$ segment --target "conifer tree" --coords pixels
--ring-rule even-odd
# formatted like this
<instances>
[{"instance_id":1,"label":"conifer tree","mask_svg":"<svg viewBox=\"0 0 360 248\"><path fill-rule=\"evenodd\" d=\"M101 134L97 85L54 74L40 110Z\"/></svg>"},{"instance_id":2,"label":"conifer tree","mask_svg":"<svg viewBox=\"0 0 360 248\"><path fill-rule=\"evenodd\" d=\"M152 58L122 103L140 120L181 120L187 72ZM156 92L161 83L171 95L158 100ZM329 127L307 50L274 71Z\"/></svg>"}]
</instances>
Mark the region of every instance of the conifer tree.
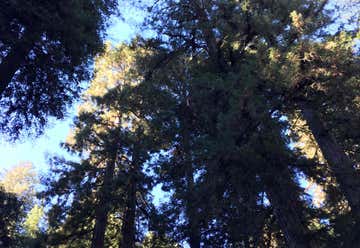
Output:
<instances>
[{"instance_id":1,"label":"conifer tree","mask_svg":"<svg viewBox=\"0 0 360 248\"><path fill-rule=\"evenodd\" d=\"M51 180L47 194L50 200L52 196L60 195L74 198L69 201L69 198L61 199L58 204L54 206L50 214L55 214L51 219L61 218L54 224L59 225L59 220L66 220L58 231L76 229L71 233L75 237L82 237L86 234L92 233L91 247L105 247L107 242L114 244L114 240L105 241L110 217L120 218L120 223L115 224L116 242L121 247L134 247L137 239L137 229L135 225L140 217L147 213L147 192L152 182L143 172L145 163L149 158L149 151L156 148L156 144L149 137L145 121L132 104L136 104L136 94L132 92L139 79L132 72L133 61L137 53L142 53L126 45L120 45L114 49L109 45L105 54L97 59L96 68L96 75L90 87L84 95L85 102L81 105L75 124L74 133L64 146L75 154L81 155L80 163L70 162L63 162L54 164L60 168L54 168L55 175L64 175L58 180ZM75 230L80 228L76 224L85 219L92 224L83 226L76 234ZM66 211L64 213L56 213L58 207ZM85 212L79 208L86 208ZM70 166L68 170L64 165ZM66 210L68 203L70 208Z\"/></svg>"},{"instance_id":2,"label":"conifer tree","mask_svg":"<svg viewBox=\"0 0 360 248\"><path fill-rule=\"evenodd\" d=\"M149 39L136 38L129 45L107 46L105 54L96 60L95 77L85 95L76 120L72 140L67 141L65 147L74 154L79 155L79 162L55 160L54 174L46 194L49 201L57 200L49 214L52 229L50 237L55 240L57 234L71 247L69 240L80 239L74 246L101 247L108 245L133 248L137 241L143 241L143 246L176 247L172 240L193 247L352 247L357 242L358 214L358 178L356 164L359 160L357 131L349 130L358 124L359 97L358 52L354 49L355 31L340 32L335 35L325 32L332 19L326 1L274 1L162 0L154 3L147 23L157 36ZM151 204L150 188L159 183L170 199L156 207ZM313 180L324 198L316 204L308 189L303 189L304 180ZM142 236L147 230L152 235ZM349 121L342 126L343 118Z\"/></svg>"},{"instance_id":3,"label":"conifer tree","mask_svg":"<svg viewBox=\"0 0 360 248\"><path fill-rule=\"evenodd\" d=\"M3 214L4 216L4 230L8 229L8 238L11 242L11 246L5 242L3 245L13 247L20 247L27 243L30 247L34 243L41 243L42 239L42 230L40 230L40 222L44 215L40 203L36 198L36 189L39 185L39 177L33 165L27 161L14 166L8 169L4 170L0 178L0 186L4 192L3 193L3 197L7 196L2 203L4 210ZM10 221L7 216L8 209L14 208L11 212L14 220Z\"/></svg>"},{"instance_id":4,"label":"conifer tree","mask_svg":"<svg viewBox=\"0 0 360 248\"><path fill-rule=\"evenodd\" d=\"M274 113L278 108L273 108L266 99L268 90L272 86L265 83L254 69L257 53L267 46L271 46L278 40L293 40L294 35L293 30L288 30L287 26L291 23L291 14L294 8L304 12L318 21L326 20L322 13L325 2L312 2L312 8L305 11L304 2L295 2L290 6L283 6L281 2L275 2L271 5L254 1L241 3L217 1L164 1L156 12L156 16L151 23L158 32L160 37L166 37L166 43L170 48L167 59L159 60L154 69L160 72L169 61L178 59L180 54L185 54L192 58L197 67L191 70L190 82L195 89L191 92L201 92L201 94L192 94L189 102L192 118L199 125L191 124L192 127L203 126L199 136L204 135L205 140L212 141L215 146L205 148L220 156L213 165L223 167L230 162L239 161L234 159L240 154L239 150L248 145L249 139L255 135L260 139L265 139L270 134L263 131L268 124L272 122L268 113ZM294 196L294 202L298 200L297 194L293 187L287 187L287 191L277 191L279 194L270 194L274 187L292 182L291 176L292 172L285 172L287 178L284 183L268 185L268 196L290 247L307 247L306 228L302 215L298 217L290 212L289 204L281 204L275 197L287 199L289 194ZM263 185L277 178L281 171L271 170L262 177L263 170L262 166L257 165L259 170L255 169L252 178L261 177ZM229 150L222 151L217 142L223 142ZM275 153L266 156L274 157L279 160L284 160ZM290 166L286 163L276 166L284 169ZM279 137L281 137L281 129L273 129ZM291 219L297 224L288 225ZM210 166L206 164L205 175ZM269 154L277 151L270 149ZM260 149L254 153L259 154ZM273 168L269 163L268 168ZM246 169L248 164L243 165ZM286 147L281 145L282 149Z\"/></svg>"},{"instance_id":5,"label":"conifer tree","mask_svg":"<svg viewBox=\"0 0 360 248\"><path fill-rule=\"evenodd\" d=\"M310 23L301 21L303 16L298 13L293 13L293 24L298 30L298 41L288 47L285 53L276 48L270 51L270 67L276 72L271 76L282 83L286 88L282 90L283 109L294 116L294 110L300 110L303 118L306 122L320 150L322 155L338 185L347 200L355 219L359 216L358 208L360 197L357 188L359 188L359 174L356 168L357 161L353 146L358 142L356 132L344 131L350 126L357 124L357 98L359 94L358 61L358 55L354 47L354 39L356 39L356 31L340 31L334 35L327 34L320 36L322 40L316 41L305 36L307 30L311 30Z\"/></svg>"},{"instance_id":6,"label":"conifer tree","mask_svg":"<svg viewBox=\"0 0 360 248\"><path fill-rule=\"evenodd\" d=\"M1 215L0 226L0 246L9 247L17 242L16 237L17 239L17 230L18 224L22 217L23 213L21 208L22 202L12 193L6 192L1 186L0 191L0 211Z\"/></svg>"},{"instance_id":7,"label":"conifer tree","mask_svg":"<svg viewBox=\"0 0 360 248\"><path fill-rule=\"evenodd\" d=\"M0 80L1 130L11 137L18 137L20 130L34 128L40 133L46 121L46 116L53 116L61 119L64 115L65 107L72 103L80 91L80 81L89 79L90 73L89 66L94 56L102 50L104 33L108 17L116 11L117 1L112 0L96 1L86 1L80 0L70 1L13 1L6 0L0 3L1 10L0 15L0 49L1 53L0 74Z\"/></svg>"}]
</instances>

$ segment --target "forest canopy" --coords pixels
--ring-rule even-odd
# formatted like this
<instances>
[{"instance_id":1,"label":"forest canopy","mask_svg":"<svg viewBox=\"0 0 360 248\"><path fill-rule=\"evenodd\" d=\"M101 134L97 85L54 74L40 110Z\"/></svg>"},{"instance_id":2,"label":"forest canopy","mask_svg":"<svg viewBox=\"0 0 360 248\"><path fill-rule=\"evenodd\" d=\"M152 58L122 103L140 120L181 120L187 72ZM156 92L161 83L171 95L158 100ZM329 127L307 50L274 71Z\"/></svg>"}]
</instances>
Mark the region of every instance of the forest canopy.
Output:
<instances>
[{"instance_id":1,"label":"forest canopy","mask_svg":"<svg viewBox=\"0 0 360 248\"><path fill-rule=\"evenodd\" d=\"M0 131L9 137L17 138L23 129L37 133L41 133L49 115L59 119L63 118L66 107L73 103L80 92L80 83L84 80L88 80L91 74L89 67L94 56L98 54L102 49L105 29L110 15L116 13L117 0L83 0L69 1L3 0L0 4L0 104L1 108Z\"/></svg>"},{"instance_id":2,"label":"forest canopy","mask_svg":"<svg viewBox=\"0 0 360 248\"><path fill-rule=\"evenodd\" d=\"M36 126L41 131L48 115L62 118L66 106L75 101L77 94L81 97L72 129L61 147L69 156L54 155L49 160L49 171L39 179L28 164L8 170L1 178L0 207L2 218L0 225L0 244L9 247L112 247L128 248L223 247L285 247L294 248L357 247L360 242L360 35L359 26L360 3L348 1L347 11L328 0L163 0L151 2L143 26L154 35L139 35L128 42L117 44L102 41L108 17L116 12L116 1L75 1L52 4L46 1L5 1L0 16L2 24L0 30L0 81L2 112L1 126L4 133ZM80 95L79 82L88 79L89 85ZM93 60L93 77L88 73ZM158 203L154 199L160 196L162 200ZM19 188L11 182L20 182Z\"/></svg>"}]
</instances>

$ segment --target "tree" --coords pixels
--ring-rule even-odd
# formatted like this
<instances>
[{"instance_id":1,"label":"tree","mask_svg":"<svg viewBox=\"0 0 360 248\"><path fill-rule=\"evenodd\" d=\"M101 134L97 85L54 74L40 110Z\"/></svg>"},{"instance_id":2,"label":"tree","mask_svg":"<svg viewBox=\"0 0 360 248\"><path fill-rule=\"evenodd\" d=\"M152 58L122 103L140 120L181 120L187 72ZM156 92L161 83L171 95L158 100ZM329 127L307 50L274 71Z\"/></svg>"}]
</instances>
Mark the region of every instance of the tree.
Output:
<instances>
[{"instance_id":1,"label":"tree","mask_svg":"<svg viewBox=\"0 0 360 248\"><path fill-rule=\"evenodd\" d=\"M1 53L0 76L0 99L2 117L0 121L1 130L10 136L16 138L23 129L33 128L39 133L46 122L46 116L53 116L61 119L64 115L65 107L72 103L79 92L81 81L89 79L90 73L89 65L95 55L101 52L104 32L106 25L106 19L112 14L116 12L117 1L113 0L97 1L86 1L80 0L68 2L34 1L1 1L0 6L2 10L0 16L1 31L0 46Z\"/></svg>"},{"instance_id":2,"label":"tree","mask_svg":"<svg viewBox=\"0 0 360 248\"><path fill-rule=\"evenodd\" d=\"M207 160L192 158L205 169L200 173L205 176L211 170L218 172L229 168L228 174L224 176L224 180L234 173L235 165L241 165L247 173L247 178L229 186L223 194L234 194L234 199L245 199L254 201L251 206L256 206L256 197L261 191L256 192L256 186L250 187L250 192L237 189L249 181L255 182L260 179L260 183L269 198L278 222L290 247L308 247L307 230L303 214L295 215L301 211L291 212L290 202L284 204L291 195L294 203L299 201L295 183L292 179L293 169L287 172L291 160L285 145L286 140L281 134L280 115L275 114L279 109L276 103L271 101L273 89L272 85L268 85L256 67L261 51L278 43L284 46L296 39L294 29L288 28L292 21L291 14L295 10L303 12L305 16L320 24L312 29L321 28L329 19L323 11L326 1L321 2L313 1L309 4L311 8L304 2L295 2L290 6L286 6L280 1L269 3L261 1L248 1L240 3L231 1L164 1L153 8L154 16L149 22L158 33L161 44L168 49L168 54L160 58L149 73L149 81L164 80L161 76L159 80L154 75L170 73L164 68L172 61L178 60L184 55L192 59L194 67L189 70L190 76L181 82L184 85L190 84L191 93L185 104L189 107L184 112L192 117L186 121L197 138L208 145L201 147L199 153ZM242 162L244 152L254 154L254 160L251 164ZM279 142L275 142L285 152L280 152L272 146L271 142L266 141L269 137ZM280 174L285 180L275 183L268 184L277 180ZM251 148L250 144L256 147L258 142L265 147ZM303 203L298 203L295 208L304 208ZM195 242L194 247L199 247L203 241ZM283 185L293 185L285 190ZM174 76L170 76L166 79L170 82ZM226 181L221 181L219 185L225 185ZM215 178L219 175L215 173L211 175ZM254 136L258 138L257 142L253 141ZM200 127L199 135L195 130ZM254 197L246 197L250 193ZM267 152L263 155L262 148ZM177 137L182 137L180 131ZM220 147L227 147L226 151Z\"/></svg>"},{"instance_id":3,"label":"tree","mask_svg":"<svg viewBox=\"0 0 360 248\"><path fill-rule=\"evenodd\" d=\"M40 229L40 223L44 216L43 207L36 197L36 189L40 184L38 174L33 165L29 162L25 162L14 166L2 173L0 180L0 185L4 190L4 194L6 194L15 198L14 200L9 200L9 206L16 204L13 207L18 217L11 225L13 225L13 230L10 236L14 247L18 247L26 245L30 247L35 247L42 244L44 235L43 230ZM5 205L3 209L7 209Z\"/></svg>"},{"instance_id":4,"label":"tree","mask_svg":"<svg viewBox=\"0 0 360 248\"><path fill-rule=\"evenodd\" d=\"M35 205L30 211L28 214L26 219L24 223L24 227L26 230L27 234L31 237L35 237L36 235L40 230L39 224L40 224L41 219L43 216L43 209L41 206L37 205Z\"/></svg>"},{"instance_id":5,"label":"tree","mask_svg":"<svg viewBox=\"0 0 360 248\"><path fill-rule=\"evenodd\" d=\"M85 217L93 224L81 227L77 232L72 232L73 237L82 237L86 234L92 233L91 247L104 247L106 242L106 235L110 217L114 216L121 220L121 224L116 226L117 238L120 247L135 247L137 233L136 226L137 219L146 214L147 202L146 195L152 181L143 173L144 163L148 160L151 149L156 149L156 144L149 136L145 119L138 112L136 107L137 101L136 91L132 91L137 83L136 73L132 74L132 68L134 57L143 51L122 44L115 48L109 45L105 54L97 59L95 78L88 90L84 95L84 102L80 108L72 137L64 146L74 154L80 155L80 163L61 161L53 171L58 175L64 175L58 180L50 180L48 190L45 194L50 199L60 191L64 195L71 195L75 200L62 199L53 209L54 226L61 225L60 233L79 228L76 223ZM64 209L65 213L55 212L57 208ZM88 214L84 216L81 208L85 208ZM67 204L72 206L66 211ZM72 191L71 187L77 189ZM107 80L104 85L103 80ZM61 221L65 222L62 226Z\"/></svg>"},{"instance_id":6,"label":"tree","mask_svg":"<svg viewBox=\"0 0 360 248\"><path fill-rule=\"evenodd\" d=\"M350 131L357 121L357 98L359 94L359 79L357 74L358 56L354 47L355 31L342 31L334 35L325 34L322 41L313 41L303 36L303 32L299 34L299 41L282 54L280 50L272 50L272 64L283 65L281 72L276 69L277 75L287 87L283 93L284 99L287 106L283 109L294 116L294 111L300 110L302 117L306 122L326 163L348 202L355 219L359 216L358 209L360 197L357 191L359 174L356 169L357 158L353 157L355 153L354 147L358 140L357 132ZM305 25L302 29L306 29Z\"/></svg>"},{"instance_id":7,"label":"tree","mask_svg":"<svg viewBox=\"0 0 360 248\"><path fill-rule=\"evenodd\" d=\"M305 20L303 14L294 12L292 16L293 26L297 29L295 41L282 49L277 47L270 50L270 60L267 67L272 69L274 73L268 74L267 80L282 81L281 98L283 102L282 110L292 118L298 118L299 111L306 122L311 134L315 141L315 146L320 152L319 163L324 167L320 170L304 168L310 177L321 179L317 181L324 185L327 191L329 200L339 205L346 205L341 203L345 197L351 209L352 217L345 222L352 224L357 221L359 214L359 201L360 197L356 189L360 186L358 182L359 174L356 168L357 160L354 146L358 143L358 135L356 131L351 131L358 121L357 114L358 110L357 99L359 92L358 62L359 58L358 53L354 44L358 30L358 25L351 23L353 29L345 30L340 27L337 33L331 34L325 31L319 34L314 34L313 23ZM320 171L324 173L322 178L316 175ZM338 189L336 189L330 184L337 185ZM342 226L343 232L347 229ZM327 180L323 179L326 174ZM334 197L336 194L341 196ZM316 41L313 36L317 37Z\"/></svg>"},{"instance_id":8,"label":"tree","mask_svg":"<svg viewBox=\"0 0 360 248\"><path fill-rule=\"evenodd\" d=\"M357 220L356 211L357 192L350 187L357 185L355 167L348 163L330 162L336 156L357 162L358 140L357 132L345 130L358 123L358 57L352 45L356 32L350 31L331 35L324 30L332 20L330 11L325 8L327 1L266 1L164 0L155 2L147 24L158 36L149 39L137 38L127 45L107 46L104 55L96 58L94 78L75 119L73 135L63 146L79 160L55 160L46 195L49 202L56 202L49 213L52 240L62 239L64 245L102 247L109 245L134 248L137 241L143 241L143 245L173 246L171 241L188 244L191 248L210 247L348 247L356 243ZM149 190L158 183L169 196L169 200L156 207L152 205ZM303 188L304 180L313 180L324 192L323 204L315 204L309 190ZM346 129L340 125L339 118L347 118ZM311 148L322 150L309 157ZM345 167L348 176L340 174ZM141 236L149 231L153 236ZM297 145L305 140L303 148Z\"/></svg>"},{"instance_id":9,"label":"tree","mask_svg":"<svg viewBox=\"0 0 360 248\"><path fill-rule=\"evenodd\" d=\"M22 217L22 208L21 210L22 202L12 193L7 193L1 186L0 191L0 211L1 215L0 226L0 246L8 247L16 242L16 236L18 224Z\"/></svg>"},{"instance_id":10,"label":"tree","mask_svg":"<svg viewBox=\"0 0 360 248\"><path fill-rule=\"evenodd\" d=\"M0 183L7 192L14 194L22 201L26 204L26 208L30 208L33 206L36 192L35 187L39 183L39 179L36 171L33 165L28 162L24 162L12 167L9 170L5 170L2 174L1 178Z\"/></svg>"}]
</instances>

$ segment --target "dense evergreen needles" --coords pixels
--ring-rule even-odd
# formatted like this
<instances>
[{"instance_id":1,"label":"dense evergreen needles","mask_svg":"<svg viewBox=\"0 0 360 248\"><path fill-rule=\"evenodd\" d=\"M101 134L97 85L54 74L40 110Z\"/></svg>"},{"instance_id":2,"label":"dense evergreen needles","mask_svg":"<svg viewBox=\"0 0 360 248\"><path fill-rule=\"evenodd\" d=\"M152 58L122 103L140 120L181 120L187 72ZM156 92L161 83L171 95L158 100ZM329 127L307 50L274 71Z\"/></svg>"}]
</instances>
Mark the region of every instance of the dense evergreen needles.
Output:
<instances>
[{"instance_id":1,"label":"dense evergreen needles","mask_svg":"<svg viewBox=\"0 0 360 248\"><path fill-rule=\"evenodd\" d=\"M89 62L103 48L103 53L95 57L94 75L82 98L71 132L62 147L72 156L65 158L57 156L50 159L51 171L42 180L42 189L29 209L20 209L22 197L2 189L0 193L4 229L0 229L1 244L18 246L28 239L40 247L119 247L124 248L147 247L288 247L293 248L358 247L360 234L360 113L360 94L359 23L355 14L346 25L335 27L339 22L336 18L339 11L331 1L321 0L163 0L152 3L143 26L155 34L150 38L138 37L127 43L102 45L102 34L106 18L114 11L115 1L76 1L51 4L47 1L6 1L0 5L6 11L1 13L1 46L0 83L2 111L8 115L0 120L4 131L17 130L34 125L41 128L47 115L62 116L64 106L72 102L78 91L79 82L88 78ZM27 224L16 227L30 213ZM359 3L353 2L352 9L359 10Z\"/></svg>"}]
</instances>

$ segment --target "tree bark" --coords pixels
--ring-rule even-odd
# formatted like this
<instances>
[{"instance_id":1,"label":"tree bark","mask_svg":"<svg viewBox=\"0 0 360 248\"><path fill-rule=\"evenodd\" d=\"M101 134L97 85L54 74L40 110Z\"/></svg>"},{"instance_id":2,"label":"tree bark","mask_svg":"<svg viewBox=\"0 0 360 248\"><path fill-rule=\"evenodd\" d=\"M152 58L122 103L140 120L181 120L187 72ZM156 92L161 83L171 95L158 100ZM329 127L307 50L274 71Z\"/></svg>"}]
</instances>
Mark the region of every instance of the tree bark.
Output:
<instances>
[{"instance_id":1,"label":"tree bark","mask_svg":"<svg viewBox=\"0 0 360 248\"><path fill-rule=\"evenodd\" d=\"M111 188L114 174L115 162L110 160L106 166L104 177L103 185L98 194L99 201L95 211L95 223L92 240L91 247L94 248L103 248L104 246L105 233L107 224L108 214L110 209L110 205L109 203L111 199Z\"/></svg>"},{"instance_id":2,"label":"tree bark","mask_svg":"<svg viewBox=\"0 0 360 248\"><path fill-rule=\"evenodd\" d=\"M310 248L310 242L306 236L307 230L305 223L302 220L302 206L295 186L290 176L290 172L286 169L281 176L271 177L273 176L267 176L263 177L265 183L267 195L273 209L274 214L279 225L284 235L287 244L289 248Z\"/></svg>"},{"instance_id":3,"label":"tree bark","mask_svg":"<svg viewBox=\"0 0 360 248\"><path fill-rule=\"evenodd\" d=\"M122 238L120 244L120 248L135 248L135 223L136 201L136 184L133 175L130 175L130 177L127 195L126 200L126 207L124 215L121 233L122 234Z\"/></svg>"},{"instance_id":4,"label":"tree bark","mask_svg":"<svg viewBox=\"0 0 360 248\"><path fill-rule=\"evenodd\" d=\"M194 193L195 188L194 185L194 181L192 165L191 161L190 160L186 162L185 163L187 167L186 176L186 180L188 185L187 190L186 208L186 213L188 220L188 226L189 244L191 248L200 248L201 239L197 213L196 208L196 197ZM190 156L185 155L188 160Z\"/></svg>"},{"instance_id":5,"label":"tree bark","mask_svg":"<svg viewBox=\"0 0 360 248\"><path fill-rule=\"evenodd\" d=\"M187 180L193 180L189 182L188 193L188 200L186 204L186 210L189 223L188 226L189 240L189 244L191 248L200 248L201 238L199 229L199 225L197 219L198 217L196 211L196 206L193 205L196 200L193 193L194 187L193 177L191 174L191 178L187 176Z\"/></svg>"},{"instance_id":6,"label":"tree bark","mask_svg":"<svg viewBox=\"0 0 360 248\"><path fill-rule=\"evenodd\" d=\"M320 149L330 168L334 174L341 190L344 194L348 202L352 212L355 216L360 217L360 174L356 172L354 165L343 149L335 140L325 127L316 112L305 102L299 102L298 105L301 110L303 117L306 121L312 133L315 138Z\"/></svg>"},{"instance_id":7,"label":"tree bark","mask_svg":"<svg viewBox=\"0 0 360 248\"><path fill-rule=\"evenodd\" d=\"M1 60L0 69L0 97L11 82L16 72L25 62L26 58L33 47L37 39L36 39L39 35L34 33L31 29L26 30L22 38L14 45L6 56Z\"/></svg>"},{"instance_id":8,"label":"tree bark","mask_svg":"<svg viewBox=\"0 0 360 248\"><path fill-rule=\"evenodd\" d=\"M182 138L181 142L184 171L185 176L187 185L186 190L185 209L186 214L188 221L187 232L189 240L189 244L191 248L200 248L201 239L199 223L198 218L198 214L196 210L196 200L195 189L194 172L192 159L191 152L191 137L190 133L191 127L191 110L187 104L186 106L182 106L181 120L181 134ZM183 95L186 96L186 92L183 92Z\"/></svg>"}]
</instances>

